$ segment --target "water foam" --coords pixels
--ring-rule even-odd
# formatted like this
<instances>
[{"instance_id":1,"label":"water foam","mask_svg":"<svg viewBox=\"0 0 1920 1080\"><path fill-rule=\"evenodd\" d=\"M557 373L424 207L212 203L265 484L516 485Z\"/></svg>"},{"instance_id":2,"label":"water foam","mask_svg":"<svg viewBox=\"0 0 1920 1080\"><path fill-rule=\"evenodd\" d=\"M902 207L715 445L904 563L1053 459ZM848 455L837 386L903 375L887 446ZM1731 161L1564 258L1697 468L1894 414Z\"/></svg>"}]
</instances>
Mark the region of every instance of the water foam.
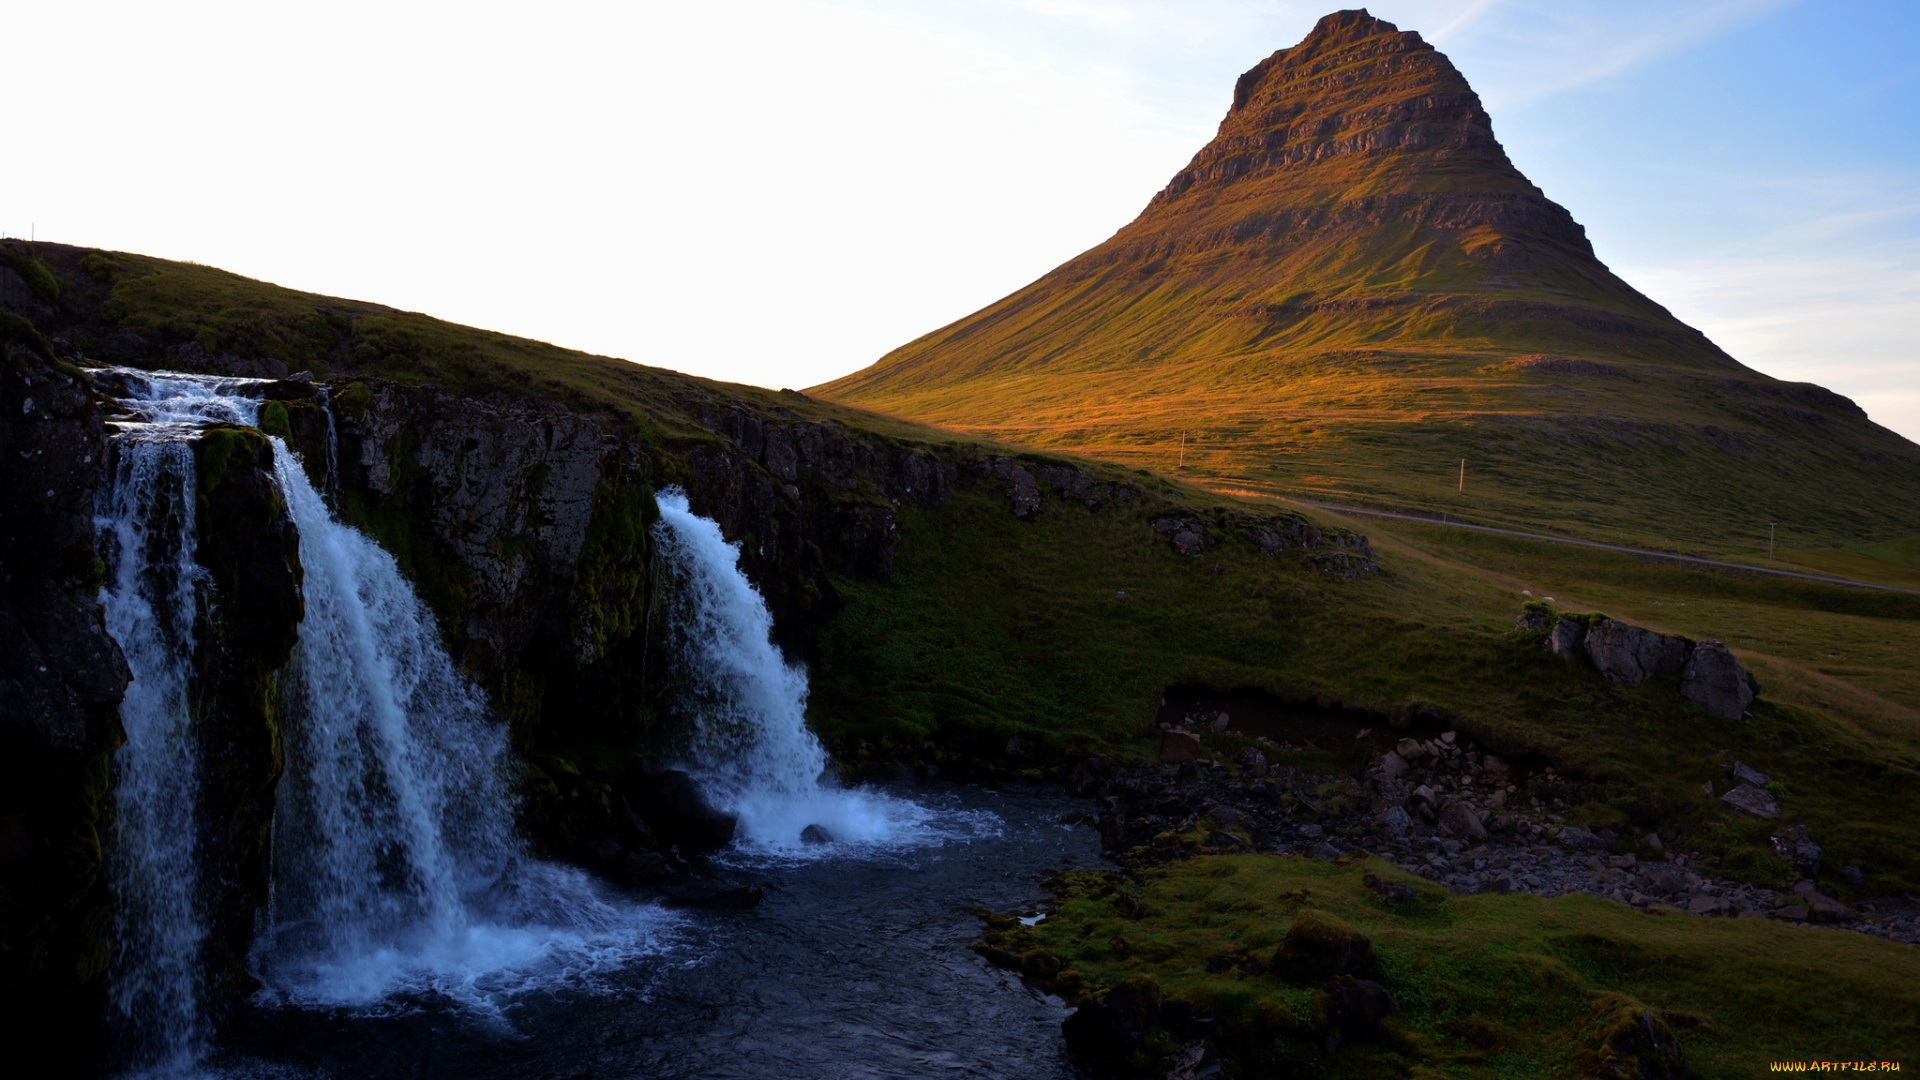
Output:
<instances>
[{"instance_id":1,"label":"water foam","mask_svg":"<svg viewBox=\"0 0 1920 1080\"><path fill-rule=\"evenodd\" d=\"M841 787L827 771L827 752L806 724L807 678L804 666L788 663L772 640L772 617L760 593L739 567L740 546L726 541L717 523L692 512L685 491L668 487L655 498L662 517L655 527L656 567L668 580L668 632L683 693L681 703L693 730L685 764L705 781L718 802L739 816L736 847L746 853L790 859L941 844L996 833L999 819L988 813L939 812L877 790ZM806 845L800 835L809 825L820 825L834 838L832 844Z\"/></svg>"},{"instance_id":2,"label":"water foam","mask_svg":"<svg viewBox=\"0 0 1920 1080\"><path fill-rule=\"evenodd\" d=\"M505 729L441 646L437 625L390 555L364 534L337 521L284 441L274 437L276 472L300 535L307 611L288 677L288 764L276 806L273 916L255 959L272 993L293 1004L379 1011L436 999L501 1019L517 997L532 991L582 987L608 972L665 949L676 918L656 908L613 900L583 873L530 860L514 827Z\"/></svg>"}]
</instances>

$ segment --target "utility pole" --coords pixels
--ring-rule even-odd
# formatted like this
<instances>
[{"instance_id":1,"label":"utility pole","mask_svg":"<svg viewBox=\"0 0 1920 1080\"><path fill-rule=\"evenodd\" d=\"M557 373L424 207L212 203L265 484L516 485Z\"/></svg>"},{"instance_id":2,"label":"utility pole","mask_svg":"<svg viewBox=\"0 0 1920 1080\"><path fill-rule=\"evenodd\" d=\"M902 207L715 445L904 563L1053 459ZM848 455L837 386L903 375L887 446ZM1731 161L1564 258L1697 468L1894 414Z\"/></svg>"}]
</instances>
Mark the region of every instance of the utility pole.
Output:
<instances>
[{"instance_id":1,"label":"utility pole","mask_svg":"<svg viewBox=\"0 0 1920 1080\"><path fill-rule=\"evenodd\" d=\"M1466 459L1461 459L1459 481L1459 493L1464 494L1464 475L1466 463Z\"/></svg>"}]
</instances>

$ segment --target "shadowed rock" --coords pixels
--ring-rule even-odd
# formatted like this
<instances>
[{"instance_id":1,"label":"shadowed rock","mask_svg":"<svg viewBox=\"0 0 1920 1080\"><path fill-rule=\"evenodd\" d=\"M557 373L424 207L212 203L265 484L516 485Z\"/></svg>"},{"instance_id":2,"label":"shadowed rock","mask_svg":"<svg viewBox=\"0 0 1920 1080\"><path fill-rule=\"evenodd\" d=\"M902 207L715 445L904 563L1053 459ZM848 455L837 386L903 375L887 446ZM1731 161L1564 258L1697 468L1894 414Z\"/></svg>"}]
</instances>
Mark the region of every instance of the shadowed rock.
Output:
<instances>
[{"instance_id":1,"label":"shadowed rock","mask_svg":"<svg viewBox=\"0 0 1920 1080\"><path fill-rule=\"evenodd\" d=\"M1756 680L1742 667L1723 643L1716 641L1702 641L1696 644L1685 664L1681 684L1682 694L1715 716L1724 719L1738 719L1747 709L1760 692Z\"/></svg>"}]
</instances>

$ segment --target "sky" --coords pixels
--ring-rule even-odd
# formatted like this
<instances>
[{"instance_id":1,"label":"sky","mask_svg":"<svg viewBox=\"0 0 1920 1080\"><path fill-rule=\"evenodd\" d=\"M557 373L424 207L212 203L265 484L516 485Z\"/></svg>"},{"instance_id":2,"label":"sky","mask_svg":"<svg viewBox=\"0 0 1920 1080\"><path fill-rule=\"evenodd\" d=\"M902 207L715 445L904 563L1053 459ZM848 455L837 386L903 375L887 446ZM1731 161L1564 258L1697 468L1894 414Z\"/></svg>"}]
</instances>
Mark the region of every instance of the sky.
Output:
<instances>
[{"instance_id":1,"label":"sky","mask_svg":"<svg viewBox=\"0 0 1920 1080\"><path fill-rule=\"evenodd\" d=\"M1331 4L1262 0L752 0L681 2L154 4L68 0L7 11L8 154L0 170L0 233L198 261L303 290L352 297L720 379L799 388L834 378L1018 288L1122 228L1215 132L1239 72L1302 37ZM1584 224L1602 261L1750 366L1782 379L1817 381L1855 399L1880 423L1920 441L1920 5L1901 0L1395 0L1369 10L1435 42L1478 90L1515 165Z\"/></svg>"}]
</instances>

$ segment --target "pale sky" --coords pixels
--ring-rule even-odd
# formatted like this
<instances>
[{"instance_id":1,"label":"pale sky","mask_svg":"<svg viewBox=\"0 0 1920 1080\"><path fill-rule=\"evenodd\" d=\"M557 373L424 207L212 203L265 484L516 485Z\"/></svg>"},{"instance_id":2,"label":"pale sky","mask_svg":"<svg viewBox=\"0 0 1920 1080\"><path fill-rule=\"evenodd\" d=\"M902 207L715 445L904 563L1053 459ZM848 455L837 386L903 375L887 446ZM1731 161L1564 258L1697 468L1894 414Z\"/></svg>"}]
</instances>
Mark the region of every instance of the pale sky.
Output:
<instances>
[{"instance_id":1,"label":"pale sky","mask_svg":"<svg viewBox=\"0 0 1920 1080\"><path fill-rule=\"evenodd\" d=\"M5 15L9 152L0 173L0 232L199 261L305 290L354 297L715 378L799 388L861 368L895 346L999 298L1115 232L1213 135L1239 73L1302 36L1331 4L1276 0L750 0L698 3L67 3L13 5ZM1603 261L1749 365L1781 378L1817 381L1856 399L1881 423L1920 440L1920 5L1906 0L1395 0L1369 9L1439 45L1478 89L1515 164L1586 226Z\"/></svg>"}]
</instances>

